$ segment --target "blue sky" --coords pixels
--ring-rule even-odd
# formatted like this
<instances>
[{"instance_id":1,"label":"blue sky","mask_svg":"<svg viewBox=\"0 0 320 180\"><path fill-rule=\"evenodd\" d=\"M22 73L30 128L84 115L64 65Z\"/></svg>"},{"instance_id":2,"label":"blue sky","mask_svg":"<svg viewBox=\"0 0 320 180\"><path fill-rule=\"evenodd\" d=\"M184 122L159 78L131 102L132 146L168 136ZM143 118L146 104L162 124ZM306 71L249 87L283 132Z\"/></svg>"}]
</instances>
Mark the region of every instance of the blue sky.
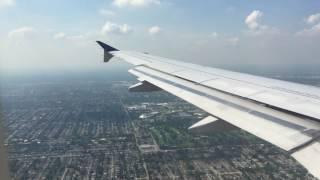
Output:
<instances>
[{"instance_id":1,"label":"blue sky","mask_svg":"<svg viewBox=\"0 0 320 180\"><path fill-rule=\"evenodd\" d=\"M126 49L150 52L159 55L206 65L229 64L255 64L259 65L272 64L292 65L307 64L320 65L320 42L320 0L204 0L200 1L182 0L57 0L0 0L0 63L3 71L28 70L39 68L45 69L96 68L100 66L101 51L93 42L98 39L108 42L121 49Z\"/></svg>"}]
</instances>

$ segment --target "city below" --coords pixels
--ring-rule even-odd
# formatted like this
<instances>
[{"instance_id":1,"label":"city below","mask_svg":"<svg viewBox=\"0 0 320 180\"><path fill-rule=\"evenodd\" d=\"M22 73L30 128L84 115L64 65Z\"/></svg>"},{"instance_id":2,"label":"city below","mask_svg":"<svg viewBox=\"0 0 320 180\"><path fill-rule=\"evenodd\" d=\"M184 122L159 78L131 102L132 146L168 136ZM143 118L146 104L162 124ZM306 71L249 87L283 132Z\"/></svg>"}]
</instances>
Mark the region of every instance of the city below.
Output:
<instances>
[{"instance_id":1,"label":"city below","mask_svg":"<svg viewBox=\"0 0 320 180\"><path fill-rule=\"evenodd\" d=\"M201 180L220 179L315 179L296 161L282 150L262 140L239 129L232 131L208 134L196 134L187 130L190 126L208 115L203 111L165 92L141 93L129 93L127 88L135 82L131 81L121 81L83 80L85 81L64 82L5 83L1 88L1 100L7 133L5 145L8 149L10 168L12 179L21 180L59 179L64 180L82 179L89 180L108 179L112 180L121 179L146 179L197 179Z\"/></svg>"}]
</instances>

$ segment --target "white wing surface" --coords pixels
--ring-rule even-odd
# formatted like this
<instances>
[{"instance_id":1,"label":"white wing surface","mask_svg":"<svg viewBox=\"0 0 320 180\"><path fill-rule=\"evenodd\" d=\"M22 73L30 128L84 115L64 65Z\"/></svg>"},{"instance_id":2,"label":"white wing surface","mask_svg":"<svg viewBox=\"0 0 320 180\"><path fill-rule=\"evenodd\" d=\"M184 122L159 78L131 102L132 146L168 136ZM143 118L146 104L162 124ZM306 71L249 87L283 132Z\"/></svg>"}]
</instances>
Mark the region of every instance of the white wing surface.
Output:
<instances>
[{"instance_id":1,"label":"white wing surface","mask_svg":"<svg viewBox=\"0 0 320 180\"><path fill-rule=\"evenodd\" d=\"M191 64L154 56L148 54L128 51L120 51L101 42L97 42L105 49L105 61L107 62L111 57L116 57L135 65L129 72L136 76L141 83L134 86L134 91L140 90L143 91L162 89L191 103L209 113L211 116L203 120L190 128L203 127L210 124L217 127L211 129L214 131L226 127L236 126L281 148L287 151L316 177L320 178L320 89L315 87L261 77Z\"/></svg>"}]
</instances>

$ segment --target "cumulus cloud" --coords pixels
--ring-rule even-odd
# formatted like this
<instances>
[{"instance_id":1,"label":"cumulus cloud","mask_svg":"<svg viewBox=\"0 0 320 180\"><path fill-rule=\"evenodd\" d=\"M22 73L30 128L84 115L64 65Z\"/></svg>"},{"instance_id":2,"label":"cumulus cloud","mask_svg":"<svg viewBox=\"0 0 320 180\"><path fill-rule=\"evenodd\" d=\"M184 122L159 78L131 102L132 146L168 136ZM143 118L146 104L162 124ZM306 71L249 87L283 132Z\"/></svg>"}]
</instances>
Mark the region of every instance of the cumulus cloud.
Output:
<instances>
[{"instance_id":1,"label":"cumulus cloud","mask_svg":"<svg viewBox=\"0 0 320 180\"><path fill-rule=\"evenodd\" d=\"M312 26L308 28L306 28L303 30L297 33L297 35L302 36L309 36L320 35L320 13L318 13L316 14L310 15L310 16L306 18L306 22L309 26L310 25Z\"/></svg>"},{"instance_id":2,"label":"cumulus cloud","mask_svg":"<svg viewBox=\"0 0 320 180\"><path fill-rule=\"evenodd\" d=\"M132 30L132 29L129 25L125 24L120 25L115 23L110 22L106 22L104 26L102 27L101 32L104 36L105 35L109 33L126 34L130 33Z\"/></svg>"},{"instance_id":3,"label":"cumulus cloud","mask_svg":"<svg viewBox=\"0 0 320 180\"><path fill-rule=\"evenodd\" d=\"M36 31L33 27L29 27L25 26L27 27L23 27L16 29L13 30L8 33L8 37L11 38L23 38L32 36Z\"/></svg>"},{"instance_id":4,"label":"cumulus cloud","mask_svg":"<svg viewBox=\"0 0 320 180\"><path fill-rule=\"evenodd\" d=\"M150 35L155 35L161 32L161 28L158 26L154 26L150 28L149 29L148 31Z\"/></svg>"},{"instance_id":5,"label":"cumulus cloud","mask_svg":"<svg viewBox=\"0 0 320 180\"><path fill-rule=\"evenodd\" d=\"M144 7L154 4L158 5L159 3L160 5L160 0L114 0L113 3L116 6L121 8L122 7L129 7L127 6L136 7Z\"/></svg>"},{"instance_id":6,"label":"cumulus cloud","mask_svg":"<svg viewBox=\"0 0 320 180\"><path fill-rule=\"evenodd\" d=\"M15 0L0 0L0 8L3 7L7 7L15 5Z\"/></svg>"},{"instance_id":7,"label":"cumulus cloud","mask_svg":"<svg viewBox=\"0 0 320 180\"><path fill-rule=\"evenodd\" d=\"M260 21L263 16L264 15L262 11L256 10L254 10L247 16L245 20L245 24L246 24L248 28L250 33L254 35L267 34L265 33L272 34L279 32L277 30L277 29L270 27L266 25L260 23Z\"/></svg>"},{"instance_id":8,"label":"cumulus cloud","mask_svg":"<svg viewBox=\"0 0 320 180\"><path fill-rule=\"evenodd\" d=\"M100 11L99 9L99 14L106 16L114 16L115 14L116 13L110 10L105 9L101 9Z\"/></svg>"},{"instance_id":9,"label":"cumulus cloud","mask_svg":"<svg viewBox=\"0 0 320 180\"><path fill-rule=\"evenodd\" d=\"M316 13L318 14L313 14L308 17L307 17L306 21L307 23L312 25L313 24L320 22L320 13Z\"/></svg>"},{"instance_id":10,"label":"cumulus cloud","mask_svg":"<svg viewBox=\"0 0 320 180\"><path fill-rule=\"evenodd\" d=\"M261 26L258 21L259 21L259 20L263 15L263 13L262 12L258 10L255 10L252 12L246 17L245 22L250 30L255 30L259 28L260 26L261 28Z\"/></svg>"},{"instance_id":11,"label":"cumulus cloud","mask_svg":"<svg viewBox=\"0 0 320 180\"><path fill-rule=\"evenodd\" d=\"M64 39L66 36L66 34L62 32L56 34L52 37L55 39Z\"/></svg>"}]
</instances>

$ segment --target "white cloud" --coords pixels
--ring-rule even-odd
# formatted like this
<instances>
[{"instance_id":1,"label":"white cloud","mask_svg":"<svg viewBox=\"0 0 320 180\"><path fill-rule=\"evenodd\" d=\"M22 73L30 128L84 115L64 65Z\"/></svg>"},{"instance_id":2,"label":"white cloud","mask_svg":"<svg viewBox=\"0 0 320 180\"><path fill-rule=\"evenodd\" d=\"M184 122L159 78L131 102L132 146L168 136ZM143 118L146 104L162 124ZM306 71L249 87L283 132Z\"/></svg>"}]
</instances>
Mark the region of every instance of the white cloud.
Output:
<instances>
[{"instance_id":1,"label":"white cloud","mask_svg":"<svg viewBox=\"0 0 320 180\"><path fill-rule=\"evenodd\" d=\"M311 36L320 35L320 21L319 23L315 25L310 28L307 28L297 33L298 36Z\"/></svg>"},{"instance_id":2,"label":"white cloud","mask_svg":"<svg viewBox=\"0 0 320 180\"><path fill-rule=\"evenodd\" d=\"M148 31L150 35L155 35L161 32L161 28L158 26L154 26L150 28L149 29Z\"/></svg>"},{"instance_id":3,"label":"white cloud","mask_svg":"<svg viewBox=\"0 0 320 180\"><path fill-rule=\"evenodd\" d=\"M318 23L318 24L312 27L311 30L311 31L315 33L320 34L320 23Z\"/></svg>"},{"instance_id":4,"label":"white cloud","mask_svg":"<svg viewBox=\"0 0 320 180\"><path fill-rule=\"evenodd\" d=\"M312 25L311 27L307 28L306 28L303 30L297 33L298 36L309 36L320 35L320 13L316 14L315 14L308 16L310 17L307 17L305 21L306 21L307 24Z\"/></svg>"},{"instance_id":5,"label":"white cloud","mask_svg":"<svg viewBox=\"0 0 320 180\"><path fill-rule=\"evenodd\" d=\"M22 27L11 31L8 33L8 37L11 38L23 38L32 36L36 31L33 27L29 27L25 26L27 27Z\"/></svg>"},{"instance_id":6,"label":"white cloud","mask_svg":"<svg viewBox=\"0 0 320 180\"><path fill-rule=\"evenodd\" d=\"M249 30L249 33L252 35L270 34L276 34L279 32L276 28L270 27L266 25L260 23L260 21L264 14L260 11L258 10L254 10L247 16L245 20L245 24L246 24Z\"/></svg>"},{"instance_id":7,"label":"white cloud","mask_svg":"<svg viewBox=\"0 0 320 180\"><path fill-rule=\"evenodd\" d=\"M0 8L3 7L7 7L15 5L15 0L0 0Z\"/></svg>"},{"instance_id":8,"label":"white cloud","mask_svg":"<svg viewBox=\"0 0 320 180\"><path fill-rule=\"evenodd\" d=\"M309 25L310 24L314 24L320 22L320 13L315 14L311 15L306 19L306 21Z\"/></svg>"},{"instance_id":9,"label":"white cloud","mask_svg":"<svg viewBox=\"0 0 320 180\"><path fill-rule=\"evenodd\" d=\"M262 12L258 10L255 10L252 12L246 17L245 22L250 30L255 30L259 28L260 28L261 25L260 25L258 21L259 21L259 20L263 15L263 13Z\"/></svg>"},{"instance_id":10,"label":"white cloud","mask_svg":"<svg viewBox=\"0 0 320 180\"><path fill-rule=\"evenodd\" d=\"M105 35L109 33L110 33L127 34L131 32L132 30L132 29L129 25L125 24L121 25L114 23L110 22L106 22L106 24L102 27L101 32L104 36Z\"/></svg>"},{"instance_id":11,"label":"white cloud","mask_svg":"<svg viewBox=\"0 0 320 180\"><path fill-rule=\"evenodd\" d=\"M66 34L62 32L56 34L52 37L55 39L64 39L66 36Z\"/></svg>"},{"instance_id":12,"label":"white cloud","mask_svg":"<svg viewBox=\"0 0 320 180\"><path fill-rule=\"evenodd\" d=\"M237 37L231 37L233 38L228 38L227 40L231 45L236 46L239 42L239 38Z\"/></svg>"},{"instance_id":13,"label":"white cloud","mask_svg":"<svg viewBox=\"0 0 320 180\"><path fill-rule=\"evenodd\" d=\"M106 16L114 16L115 14L116 13L110 10L105 9L101 9L100 11L99 9L99 14Z\"/></svg>"},{"instance_id":14,"label":"white cloud","mask_svg":"<svg viewBox=\"0 0 320 180\"><path fill-rule=\"evenodd\" d=\"M129 6L134 7L144 7L154 4L158 5L159 3L160 5L160 0L114 0L113 3L116 6L122 8L120 7L125 7Z\"/></svg>"}]
</instances>

